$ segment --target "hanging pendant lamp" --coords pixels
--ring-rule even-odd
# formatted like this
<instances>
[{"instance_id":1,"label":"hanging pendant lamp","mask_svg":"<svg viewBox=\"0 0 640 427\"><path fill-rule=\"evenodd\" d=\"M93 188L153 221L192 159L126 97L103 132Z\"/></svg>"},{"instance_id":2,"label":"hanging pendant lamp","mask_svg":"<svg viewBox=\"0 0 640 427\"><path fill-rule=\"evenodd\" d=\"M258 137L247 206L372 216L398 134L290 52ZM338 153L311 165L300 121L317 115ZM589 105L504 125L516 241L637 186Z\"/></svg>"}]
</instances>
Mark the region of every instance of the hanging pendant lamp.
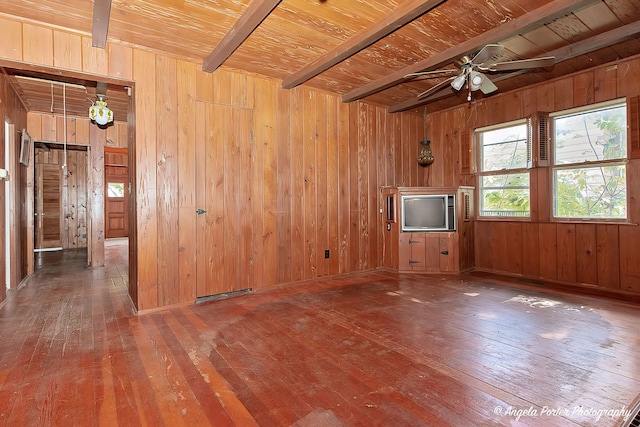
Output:
<instances>
[{"instance_id":1,"label":"hanging pendant lamp","mask_svg":"<svg viewBox=\"0 0 640 427\"><path fill-rule=\"evenodd\" d=\"M97 100L90 108L89 111L89 116L91 120L96 122L99 125L103 126L113 121L113 112L107 107L106 96L101 94L96 94Z\"/></svg>"}]
</instances>

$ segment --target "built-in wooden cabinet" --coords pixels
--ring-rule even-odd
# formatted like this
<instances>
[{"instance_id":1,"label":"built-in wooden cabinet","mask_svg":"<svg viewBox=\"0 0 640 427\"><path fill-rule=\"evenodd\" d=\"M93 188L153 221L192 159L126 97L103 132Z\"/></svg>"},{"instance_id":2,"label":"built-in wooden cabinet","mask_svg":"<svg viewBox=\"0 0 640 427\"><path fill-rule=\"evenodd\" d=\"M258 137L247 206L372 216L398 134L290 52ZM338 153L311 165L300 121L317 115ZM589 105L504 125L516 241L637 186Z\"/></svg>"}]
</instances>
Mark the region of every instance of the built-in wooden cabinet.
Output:
<instances>
[{"instance_id":1,"label":"built-in wooden cabinet","mask_svg":"<svg viewBox=\"0 0 640 427\"><path fill-rule=\"evenodd\" d=\"M384 215L383 240L384 251L383 258L384 266L403 272L421 272L440 273L459 272L469 270L474 267L473 238L473 187L400 187L383 189L382 194L383 206L382 211ZM455 195L454 214L455 226L453 231L402 231L403 206L402 201L402 195Z\"/></svg>"},{"instance_id":2,"label":"built-in wooden cabinet","mask_svg":"<svg viewBox=\"0 0 640 427\"><path fill-rule=\"evenodd\" d=\"M454 272L459 271L458 254L458 234L454 232L401 232L399 240L399 270L419 271L430 272Z\"/></svg>"}]
</instances>

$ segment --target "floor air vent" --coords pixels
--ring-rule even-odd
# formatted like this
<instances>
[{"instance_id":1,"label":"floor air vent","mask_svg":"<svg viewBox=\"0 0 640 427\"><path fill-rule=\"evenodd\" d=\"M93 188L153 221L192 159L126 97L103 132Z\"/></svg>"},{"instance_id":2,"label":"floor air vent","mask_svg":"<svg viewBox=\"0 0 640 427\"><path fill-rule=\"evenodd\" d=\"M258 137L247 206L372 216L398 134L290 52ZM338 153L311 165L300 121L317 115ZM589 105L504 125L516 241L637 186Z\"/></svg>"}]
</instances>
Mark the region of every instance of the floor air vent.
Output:
<instances>
[{"instance_id":1,"label":"floor air vent","mask_svg":"<svg viewBox=\"0 0 640 427\"><path fill-rule=\"evenodd\" d=\"M640 427L640 395L630 411L630 415L628 419L624 420L620 427Z\"/></svg>"},{"instance_id":2,"label":"floor air vent","mask_svg":"<svg viewBox=\"0 0 640 427\"><path fill-rule=\"evenodd\" d=\"M196 301L197 304L214 300L218 300L240 295L251 292L251 287L246 289L218 294L207 296L197 298Z\"/></svg>"}]
</instances>

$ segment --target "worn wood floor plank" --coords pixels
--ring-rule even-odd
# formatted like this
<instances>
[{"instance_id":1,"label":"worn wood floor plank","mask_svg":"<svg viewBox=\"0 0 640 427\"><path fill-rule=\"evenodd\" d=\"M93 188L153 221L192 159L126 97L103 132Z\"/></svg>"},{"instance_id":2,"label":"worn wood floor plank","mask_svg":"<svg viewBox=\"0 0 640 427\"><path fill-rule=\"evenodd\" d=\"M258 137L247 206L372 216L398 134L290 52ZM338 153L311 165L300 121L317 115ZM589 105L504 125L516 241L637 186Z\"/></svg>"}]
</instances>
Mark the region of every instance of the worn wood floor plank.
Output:
<instances>
[{"instance_id":1,"label":"worn wood floor plank","mask_svg":"<svg viewBox=\"0 0 640 427\"><path fill-rule=\"evenodd\" d=\"M492 276L400 275L382 271L335 277L137 316L127 294L126 245L110 243L106 248L107 268L86 269L86 257L81 250L39 254L36 274L20 289L11 293L0 309L0 425L93 426L189 426L431 426L618 426L621 416L597 415L597 411L616 410L630 406L640 390L638 304L547 290Z\"/></svg>"}]
</instances>

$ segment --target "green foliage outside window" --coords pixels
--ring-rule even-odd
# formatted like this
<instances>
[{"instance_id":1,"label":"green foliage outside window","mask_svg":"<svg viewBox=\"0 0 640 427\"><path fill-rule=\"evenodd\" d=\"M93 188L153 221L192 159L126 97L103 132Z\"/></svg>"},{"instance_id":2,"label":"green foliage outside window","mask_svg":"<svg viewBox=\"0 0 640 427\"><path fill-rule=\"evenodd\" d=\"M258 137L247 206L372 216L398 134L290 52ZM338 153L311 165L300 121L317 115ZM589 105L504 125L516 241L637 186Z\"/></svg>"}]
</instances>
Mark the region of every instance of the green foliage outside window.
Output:
<instances>
[{"instance_id":1,"label":"green foliage outside window","mask_svg":"<svg viewBox=\"0 0 640 427\"><path fill-rule=\"evenodd\" d=\"M482 215L487 216L528 216L530 211L529 178L529 173L520 173L518 174L494 175L482 177Z\"/></svg>"},{"instance_id":2,"label":"green foliage outside window","mask_svg":"<svg viewBox=\"0 0 640 427\"><path fill-rule=\"evenodd\" d=\"M108 197L115 197L117 198L124 197L125 193L124 184L122 183L115 183L109 182L107 188Z\"/></svg>"},{"instance_id":3,"label":"green foliage outside window","mask_svg":"<svg viewBox=\"0 0 640 427\"><path fill-rule=\"evenodd\" d=\"M526 168L527 154L527 128L525 123L487 131L480 132L481 157L480 198L482 216L530 216L529 172L517 172Z\"/></svg>"},{"instance_id":4,"label":"green foliage outside window","mask_svg":"<svg viewBox=\"0 0 640 427\"><path fill-rule=\"evenodd\" d=\"M555 192L554 213L556 217L587 218L626 218L626 168L624 164L617 164L611 160L624 160L626 156L626 106L622 104L616 106L565 117L558 117L555 121L555 165L562 166L554 168L554 180Z\"/></svg>"}]
</instances>

